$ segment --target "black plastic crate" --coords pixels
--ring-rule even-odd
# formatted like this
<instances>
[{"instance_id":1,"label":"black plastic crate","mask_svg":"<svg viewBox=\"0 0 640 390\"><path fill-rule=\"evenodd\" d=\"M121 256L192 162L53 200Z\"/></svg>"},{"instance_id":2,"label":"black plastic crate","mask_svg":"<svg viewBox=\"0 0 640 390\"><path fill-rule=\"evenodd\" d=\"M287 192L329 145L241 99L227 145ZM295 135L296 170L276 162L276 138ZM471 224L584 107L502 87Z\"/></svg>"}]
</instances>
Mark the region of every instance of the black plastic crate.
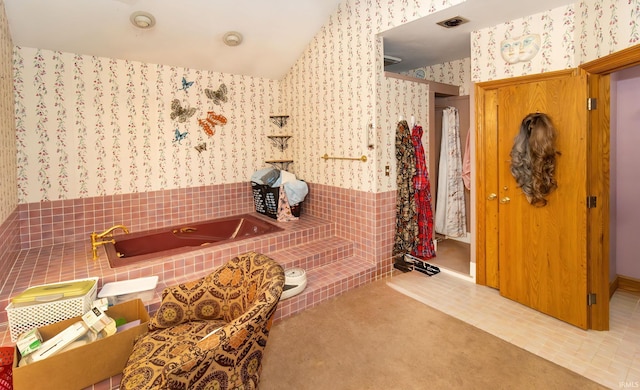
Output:
<instances>
[{"instance_id":1,"label":"black plastic crate","mask_svg":"<svg viewBox=\"0 0 640 390\"><path fill-rule=\"evenodd\" d=\"M279 195L280 187L273 187L266 185L262 185L252 182L252 190L255 208L256 212L267 216L274 219L277 219L277 215L279 199ZM290 206L292 214L296 217L299 217L301 213L302 202L294 206Z\"/></svg>"}]
</instances>

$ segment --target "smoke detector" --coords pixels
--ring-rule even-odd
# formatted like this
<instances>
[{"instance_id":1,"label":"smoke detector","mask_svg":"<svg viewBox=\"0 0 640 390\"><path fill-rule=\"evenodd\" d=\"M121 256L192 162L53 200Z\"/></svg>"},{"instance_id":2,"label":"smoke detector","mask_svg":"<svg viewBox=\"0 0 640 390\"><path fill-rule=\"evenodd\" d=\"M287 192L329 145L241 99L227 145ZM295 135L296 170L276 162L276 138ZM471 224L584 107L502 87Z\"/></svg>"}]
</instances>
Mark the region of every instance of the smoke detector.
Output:
<instances>
[{"instance_id":1,"label":"smoke detector","mask_svg":"<svg viewBox=\"0 0 640 390\"><path fill-rule=\"evenodd\" d=\"M155 17L147 12L141 11L137 11L131 14L130 19L131 23L136 27L142 29L149 29L153 27L156 23Z\"/></svg>"},{"instance_id":2,"label":"smoke detector","mask_svg":"<svg viewBox=\"0 0 640 390\"><path fill-rule=\"evenodd\" d=\"M466 23L470 21L469 20L463 17L459 16L455 16L455 17L447 19L437 23L439 25L446 28L452 28Z\"/></svg>"}]
</instances>

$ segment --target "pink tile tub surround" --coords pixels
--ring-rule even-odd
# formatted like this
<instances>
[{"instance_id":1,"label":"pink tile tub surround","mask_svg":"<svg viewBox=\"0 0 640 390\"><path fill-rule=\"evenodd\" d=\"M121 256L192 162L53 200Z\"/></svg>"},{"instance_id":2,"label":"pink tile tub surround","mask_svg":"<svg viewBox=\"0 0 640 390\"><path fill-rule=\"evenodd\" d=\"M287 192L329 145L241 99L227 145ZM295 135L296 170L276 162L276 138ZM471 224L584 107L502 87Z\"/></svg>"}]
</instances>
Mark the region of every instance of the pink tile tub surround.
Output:
<instances>
[{"instance_id":1,"label":"pink tile tub surround","mask_svg":"<svg viewBox=\"0 0 640 390\"><path fill-rule=\"evenodd\" d=\"M200 277L223 264L234 256L249 251L272 253L280 251L290 246L301 245L330 237L335 232L330 223L309 216L293 224L281 224L285 231L266 234L262 236L212 247L202 247L190 252L177 255L160 257L141 263L136 263L120 268L110 268L104 249L99 249L99 260L92 261L90 240L79 241L21 250L14 265L6 277L5 287L0 291L0 307L4 309L12 297L30 286L91 277L99 277L98 289L106 283L156 275L159 279L156 291L156 301L147 307L150 313L154 313L159 300L159 295L164 287L170 286ZM3 332L7 321L6 311L2 309L0 321L0 336ZM6 345L9 339L0 337L2 345ZM258 216L268 221L267 217Z\"/></svg>"},{"instance_id":2,"label":"pink tile tub surround","mask_svg":"<svg viewBox=\"0 0 640 390\"><path fill-rule=\"evenodd\" d=\"M184 281L185 276L215 268L234 255L251 250L277 254L280 260L290 266L296 266L297 256L307 251L315 264L318 250L326 251L320 256L339 263L330 269L320 269L309 275L308 288L314 293L291 298L279 304L278 318L289 316L370 281L390 275L392 269L391 256L395 223L395 191L375 194L310 183L310 191L305 201L299 224L280 224L290 231L284 236L275 234L237 245L224 245L219 248L200 250L190 256L157 259L141 267L108 268L103 250L99 252L104 261L92 262L89 238L90 231L104 229L116 224L123 224L136 231L250 212L255 211L249 182L184 189L47 202L19 205L15 212L0 226L1 269L0 292L0 340L3 346L11 344L4 308L10 297L32 285L96 276L100 277L99 287L108 282L157 275L161 281L156 291L158 297L163 287ZM338 246L332 249L328 243L341 238L354 242L350 249ZM120 381L118 376L93 386L94 389L112 387ZM336 237L325 241L321 248L313 241L331 236ZM299 229L311 229L311 234L300 234ZM354 261L347 263L340 263L346 256ZM152 303L147 309L153 313L156 309ZM301 246L290 249L290 244ZM325 286L316 291L314 286ZM333 223L317 223L323 220Z\"/></svg>"},{"instance_id":3,"label":"pink tile tub surround","mask_svg":"<svg viewBox=\"0 0 640 390\"><path fill-rule=\"evenodd\" d=\"M49 258L63 255L59 251L67 246L55 245L55 253L50 253L52 244L88 243L89 233L94 230L101 231L116 224L125 224L133 232L254 211L250 182L191 188L69 200L63 200L19 205L17 210L0 227L2 254L3 279L8 278L15 259L16 267L20 268L26 252L19 255L16 249L18 245L16 232L19 225L19 244L22 249L39 248L38 272L47 271L46 283L69 278L81 278L89 275L88 270L65 264L61 270L49 270ZM303 215L312 215L336 223L336 234L354 242L354 254L377 264L376 278L390 273L392 268L390 253L392 248L395 223L395 191L376 194L310 183L310 191L303 205ZM25 287L38 281L33 280L22 280L0 280L3 296L12 291L15 284ZM7 318L3 312L0 316L0 324ZM121 275L120 279L137 276Z\"/></svg>"},{"instance_id":4,"label":"pink tile tub surround","mask_svg":"<svg viewBox=\"0 0 640 390\"><path fill-rule=\"evenodd\" d=\"M98 198L57 201L21 205L0 228L3 261L0 265L6 271L1 274L0 306L3 310L11 296L32 285L97 276L101 278L100 284L158 274L165 285L169 285L184 275L218 266L233 255L249 250L263 250L270 253L281 250L291 244L299 244L304 238L293 232L285 244L282 238L230 246L184 258L159 259L146 266L114 270L101 262L93 262L90 258L89 233L94 229L99 231L116 224L125 224L134 232L153 228L254 211L250 183L240 183L138 194L115 195ZM395 223L395 192L375 194L310 183L310 192L304 202L301 221L303 226L312 216L334 223L335 235L353 242L352 256L375 265L375 275L365 277L361 280L351 280L335 287L339 291L346 290L367 280L376 279L390 274L392 266L390 257ZM0 309L0 325L7 322L6 312ZM332 278L339 279L340 275L321 275L325 283ZM346 257L337 250L323 257ZM328 232L319 230L308 239L316 238ZM21 244L17 238L19 225Z\"/></svg>"},{"instance_id":5,"label":"pink tile tub surround","mask_svg":"<svg viewBox=\"0 0 640 390\"><path fill-rule=\"evenodd\" d=\"M246 213L254 210L250 182L237 183L117 195L77 199L24 204L18 206L20 226L20 242L23 249L83 240L93 231L102 231L116 224L123 224L133 231L141 231L184 223Z\"/></svg>"},{"instance_id":6,"label":"pink tile tub surround","mask_svg":"<svg viewBox=\"0 0 640 390\"><path fill-rule=\"evenodd\" d=\"M4 289L5 278L10 272L16 258L20 250L20 244L19 227L18 212L14 211L9 216L0 226L0 290ZM2 321L2 315L0 315L0 324ZM3 306L0 310L4 310Z\"/></svg>"},{"instance_id":7,"label":"pink tile tub surround","mask_svg":"<svg viewBox=\"0 0 640 390\"><path fill-rule=\"evenodd\" d=\"M391 255L393 246L395 227L396 191L375 194L318 184L314 184L305 201L303 212L337 223L337 234L355 243L355 255L369 259L377 265L376 277L387 275L393 270Z\"/></svg>"},{"instance_id":8,"label":"pink tile tub surround","mask_svg":"<svg viewBox=\"0 0 640 390\"><path fill-rule=\"evenodd\" d=\"M85 240L91 231L100 231L117 224L123 224L133 231L141 231L179 224L252 212L254 208L250 182L238 183L120 195L24 204L18 206L18 218L20 229L20 245L22 249ZM310 191L303 205L303 213L316 216L337 223L338 234L356 243L356 255L372 259L378 266L378 275L384 275L392 270L391 254L395 224L395 191L377 194L317 184L309 184Z\"/></svg>"}]
</instances>

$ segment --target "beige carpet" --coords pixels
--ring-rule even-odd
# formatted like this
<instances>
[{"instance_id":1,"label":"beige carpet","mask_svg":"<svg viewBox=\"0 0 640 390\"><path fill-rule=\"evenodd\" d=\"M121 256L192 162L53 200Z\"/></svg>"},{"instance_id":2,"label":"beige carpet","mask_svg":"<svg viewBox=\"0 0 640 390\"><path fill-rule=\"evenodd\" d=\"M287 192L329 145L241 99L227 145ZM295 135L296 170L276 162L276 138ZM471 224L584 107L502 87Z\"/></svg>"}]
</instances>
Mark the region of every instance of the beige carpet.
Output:
<instances>
[{"instance_id":1,"label":"beige carpet","mask_svg":"<svg viewBox=\"0 0 640 390\"><path fill-rule=\"evenodd\" d=\"M311 389L326 390L359 389L602 389L606 388L579 375L506 342L481 330L427 306L388 287L383 280L356 289L299 314L277 322L272 329L263 361L263 371L260 386L261 390Z\"/></svg>"}]
</instances>

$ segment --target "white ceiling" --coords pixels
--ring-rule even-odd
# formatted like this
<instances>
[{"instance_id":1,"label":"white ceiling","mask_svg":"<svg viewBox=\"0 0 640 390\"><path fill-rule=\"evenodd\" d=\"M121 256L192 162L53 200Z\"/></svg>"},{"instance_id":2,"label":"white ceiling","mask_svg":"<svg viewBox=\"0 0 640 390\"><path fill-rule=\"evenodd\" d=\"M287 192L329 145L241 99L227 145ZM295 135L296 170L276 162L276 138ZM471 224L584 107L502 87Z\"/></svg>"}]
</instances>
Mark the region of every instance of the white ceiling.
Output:
<instances>
[{"instance_id":1,"label":"white ceiling","mask_svg":"<svg viewBox=\"0 0 640 390\"><path fill-rule=\"evenodd\" d=\"M14 45L136 61L276 79L281 79L300 56L308 44L335 11L341 0L3 0ZM142 30L133 26L128 18L134 11L147 11L155 17L157 24L152 29ZM223 44L222 35L233 30L241 32L245 40L240 46L230 47Z\"/></svg>"},{"instance_id":2,"label":"white ceiling","mask_svg":"<svg viewBox=\"0 0 640 390\"><path fill-rule=\"evenodd\" d=\"M308 44L335 11L342 0L3 0L14 45L36 48L206 70L274 79L281 79L300 56ZM470 32L574 2L569 0L468 0L461 4L383 33L385 53L403 59L402 63L385 68L392 71L402 71L470 56ZM129 17L134 11L147 11L156 17L157 25L150 30L141 30L130 24ZM455 29L444 29L434 23L453 16L463 16L472 21ZM221 40L224 33L231 30L240 31L244 37L243 43L236 47L225 46Z\"/></svg>"}]
</instances>

